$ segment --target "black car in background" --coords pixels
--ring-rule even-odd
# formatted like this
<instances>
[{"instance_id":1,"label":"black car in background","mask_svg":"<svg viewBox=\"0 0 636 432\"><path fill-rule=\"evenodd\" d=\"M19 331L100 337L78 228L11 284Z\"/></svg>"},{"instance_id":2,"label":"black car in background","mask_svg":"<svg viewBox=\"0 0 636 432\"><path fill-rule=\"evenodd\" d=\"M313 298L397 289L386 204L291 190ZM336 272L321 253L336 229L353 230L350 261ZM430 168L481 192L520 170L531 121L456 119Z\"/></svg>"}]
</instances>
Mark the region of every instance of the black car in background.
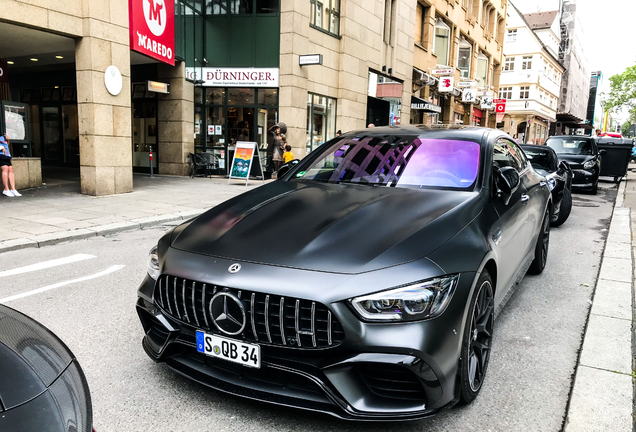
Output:
<instances>
[{"instance_id":1,"label":"black car in background","mask_svg":"<svg viewBox=\"0 0 636 432\"><path fill-rule=\"evenodd\" d=\"M568 163L573 172L572 187L578 189L588 191L593 194L597 194L599 176L601 163L601 156L604 152L603 150L599 151L597 146L596 137L569 135L563 136L553 136L547 139L545 144L553 149L556 153L560 161L564 161Z\"/></svg>"},{"instance_id":2,"label":"black car in background","mask_svg":"<svg viewBox=\"0 0 636 432\"><path fill-rule=\"evenodd\" d=\"M50 432L92 432L92 407L89 389L83 372L73 354L60 339L44 326L23 314L0 304L0 431L21 432L45 431Z\"/></svg>"},{"instance_id":3,"label":"black car in background","mask_svg":"<svg viewBox=\"0 0 636 432\"><path fill-rule=\"evenodd\" d=\"M495 313L503 307L510 291L527 270L540 274L546 264L549 244L551 197L546 181L533 169L519 146L502 131L472 127L404 127L380 127L344 134L319 147L275 181L227 201L165 234L150 252L147 275L138 290L137 311L145 333L142 345L147 354L187 377L221 391L268 402L332 414L341 418L372 420L412 419L427 416L460 402L472 402L484 384L492 345Z\"/></svg>"},{"instance_id":4,"label":"black car in background","mask_svg":"<svg viewBox=\"0 0 636 432\"><path fill-rule=\"evenodd\" d=\"M564 161L559 162L557 155L553 149L544 145L521 145L522 148L536 171L546 178L552 195L553 208L551 222L553 227L557 227L561 225L566 221L570 214L572 206L572 200L571 191L573 174L569 165Z\"/></svg>"}]
</instances>

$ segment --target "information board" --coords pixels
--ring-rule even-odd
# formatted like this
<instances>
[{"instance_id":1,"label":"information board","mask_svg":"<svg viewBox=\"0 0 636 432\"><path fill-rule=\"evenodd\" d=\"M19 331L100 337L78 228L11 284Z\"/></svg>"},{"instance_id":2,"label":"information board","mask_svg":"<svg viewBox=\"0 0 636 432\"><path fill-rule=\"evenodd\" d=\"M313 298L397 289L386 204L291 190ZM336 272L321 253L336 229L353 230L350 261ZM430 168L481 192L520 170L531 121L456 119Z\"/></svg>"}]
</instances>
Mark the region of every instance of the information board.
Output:
<instances>
[{"instance_id":1,"label":"information board","mask_svg":"<svg viewBox=\"0 0 636 432\"><path fill-rule=\"evenodd\" d=\"M2 101L1 111L1 122L2 132L7 134L11 142L18 144L29 144L28 111L28 105L26 104L8 101Z\"/></svg>"},{"instance_id":2,"label":"information board","mask_svg":"<svg viewBox=\"0 0 636 432\"><path fill-rule=\"evenodd\" d=\"M264 175L256 142L237 141L235 150L230 167L228 185L232 179L245 179L245 185L247 185L249 180L249 176L254 166L258 166L261 178L264 183ZM251 175L258 175L254 173Z\"/></svg>"}]
</instances>

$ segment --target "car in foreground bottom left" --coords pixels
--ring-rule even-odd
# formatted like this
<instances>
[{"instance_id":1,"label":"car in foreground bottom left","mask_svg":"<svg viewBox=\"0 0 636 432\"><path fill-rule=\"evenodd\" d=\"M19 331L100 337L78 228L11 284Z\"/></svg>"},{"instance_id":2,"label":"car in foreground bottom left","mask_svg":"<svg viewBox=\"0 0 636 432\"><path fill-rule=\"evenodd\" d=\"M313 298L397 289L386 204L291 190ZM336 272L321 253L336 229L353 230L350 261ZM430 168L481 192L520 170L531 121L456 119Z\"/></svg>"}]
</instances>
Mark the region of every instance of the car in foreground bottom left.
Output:
<instances>
[{"instance_id":1,"label":"car in foreground bottom left","mask_svg":"<svg viewBox=\"0 0 636 432\"><path fill-rule=\"evenodd\" d=\"M49 330L38 322L19 312L4 305L0 305L0 431L21 432L45 431L50 432L94 432L92 425L92 407L90 393L85 376L77 360L67 346Z\"/></svg>"}]
</instances>

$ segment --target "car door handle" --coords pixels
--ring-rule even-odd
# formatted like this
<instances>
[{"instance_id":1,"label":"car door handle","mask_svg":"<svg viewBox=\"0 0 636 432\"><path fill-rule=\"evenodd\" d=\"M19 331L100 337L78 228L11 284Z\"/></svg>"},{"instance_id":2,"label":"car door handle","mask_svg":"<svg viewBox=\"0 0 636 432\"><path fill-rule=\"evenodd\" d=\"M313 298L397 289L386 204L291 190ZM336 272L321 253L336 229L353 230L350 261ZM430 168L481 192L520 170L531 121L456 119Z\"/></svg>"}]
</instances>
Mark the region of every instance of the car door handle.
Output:
<instances>
[{"instance_id":1,"label":"car door handle","mask_svg":"<svg viewBox=\"0 0 636 432\"><path fill-rule=\"evenodd\" d=\"M497 228L497 229L491 237L496 246L497 245L498 245L501 240L502 234L502 230L499 228Z\"/></svg>"},{"instance_id":2,"label":"car door handle","mask_svg":"<svg viewBox=\"0 0 636 432\"><path fill-rule=\"evenodd\" d=\"M527 202L529 199L529 195L525 194L522 194L521 197L521 201L523 202Z\"/></svg>"},{"instance_id":3,"label":"car door handle","mask_svg":"<svg viewBox=\"0 0 636 432\"><path fill-rule=\"evenodd\" d=\"M540 181L540 183L539 183L541 187L545 187L547 184L547 182L545 181Z\"/></svg>"}]
</instances>

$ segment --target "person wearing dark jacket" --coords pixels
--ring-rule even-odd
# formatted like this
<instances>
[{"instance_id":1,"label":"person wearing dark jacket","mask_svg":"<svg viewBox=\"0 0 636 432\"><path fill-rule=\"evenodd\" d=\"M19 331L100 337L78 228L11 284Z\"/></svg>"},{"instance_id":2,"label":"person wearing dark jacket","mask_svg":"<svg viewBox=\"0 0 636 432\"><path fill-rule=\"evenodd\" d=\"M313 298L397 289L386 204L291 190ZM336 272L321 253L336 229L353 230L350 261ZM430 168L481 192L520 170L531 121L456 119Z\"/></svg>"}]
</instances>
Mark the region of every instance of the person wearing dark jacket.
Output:
<instances>
[{"instance_id":1,"label":"person wearing dark jacket","mask_svg":"<svg viewBox=\"0 0 636 432\"><path fill-rule=\"evenodd\" d=\"M281 143L279 139L280 134L284 134L288 131L285 123L280 122L270 127L269 132L267 140L268 145L266 155L267 159L265 173L265 178L269 179L275 170L273 158L276 149L281 147Z\"/></svg>"}]
</instances>

